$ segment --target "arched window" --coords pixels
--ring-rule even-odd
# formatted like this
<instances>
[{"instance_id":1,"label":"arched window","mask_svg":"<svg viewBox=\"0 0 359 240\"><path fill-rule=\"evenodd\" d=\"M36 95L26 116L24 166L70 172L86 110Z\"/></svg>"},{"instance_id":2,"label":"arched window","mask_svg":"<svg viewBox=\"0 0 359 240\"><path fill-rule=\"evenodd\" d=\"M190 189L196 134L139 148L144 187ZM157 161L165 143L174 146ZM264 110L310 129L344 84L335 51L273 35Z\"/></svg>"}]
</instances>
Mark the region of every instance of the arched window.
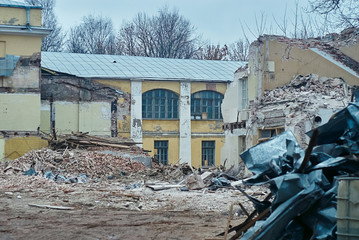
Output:
<instances>
[{"instance_id":1,"label":"arched window","mask_svg":"<svg viewBox=\"0 0 359 240\"><path fill-rule=\"evenodd\" d=\"M195 93L191 95L191 118L194 119L207 119L211 120L216 119L222 119L221 108L221 104L223 100L223 94L213 91L201 91Z\"/></svg>"},{"instance_id":2,"label":"arched window","mask_svg":"<svg viewBox=\"0 0 359 240\"><path fill-rule=\"evenodd\" d=\"M143 119L174 119L178 118L178 98L177 94L171 91L163 89L157 89L151 90L143 93L142 98L142 115Z\"/></svg>"}]
</instances>

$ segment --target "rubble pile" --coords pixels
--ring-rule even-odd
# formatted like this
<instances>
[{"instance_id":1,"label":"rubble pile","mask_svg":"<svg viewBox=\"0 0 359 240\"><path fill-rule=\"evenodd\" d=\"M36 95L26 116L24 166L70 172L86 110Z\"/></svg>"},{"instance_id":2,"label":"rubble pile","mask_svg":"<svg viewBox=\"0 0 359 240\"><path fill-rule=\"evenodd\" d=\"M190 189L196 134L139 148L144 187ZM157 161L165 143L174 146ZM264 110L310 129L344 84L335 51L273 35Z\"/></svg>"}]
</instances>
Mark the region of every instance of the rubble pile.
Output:
<instances>
[{"instance_id":1,"label":"rubble pile","mask_svg":"<svg viewBox=\"0 0 359 240\"><path fill-rule=\"evenodd\" d=\"M308 148L305 152L298 144L295 137L290 131L284 132L268 141L257 145L245 151L241 156L248 169L253 172L254 176L244 182L248 185L257 185L270 184L271 195L275 197L273 201L253 201L258 213L257 217L251 216L241 225L231 228L229 232L236 231L235 237L230 238L254 239L335 239L341 230L337 226L336 213L338 185L338 178L345 176L354 176L359 174L359 116L359 103L351 103L332 117L329 122L307 133L311 138Z\"/></svg>"},{"instance_id":2,"label":"rubble pile","mask_svg":"<svg viewBox=\"0 0 359 240\"><path fill-rule=\"evenodd\" d=\"M91 178L100 178L107 177L120 172L134 172L146 169L146 168L142 163L118 156L93 151L73 150L65 150L62 154L49 148L45 148L40 150L34 150L15 160L3 163L2 169L6 174L17 173L23 173L29 171L27 175L48 174L51 172L52 175L73 176L84 174Z\"/></svg>"},{"instance_id":3,"label":"rubble pile","mask_svg":"<svg viewBox=\"0 0 359 240\"><path fill-rule=\"evenodd\" d=\"M295 101L299 102L322 101L326 99L334 99L339 100L347 98L351 91L348 91L348 87L344 80L339 78L326 78L324 77L320 78L315 74L310 74L306 76L298 75L286 85L277 88L273 90L265 90L263 96L262 103L269 103L281 101Z\"/></svg>"},{"instance_id":4,"label":"rubble pile","mask_svg":"<svg viewBox=\"0 0 359 240\"><path fill-rule=\"evenodd\" d=\"M53 149L59 149L74 148L78 149L80 148L84 149L98 147L121 149L125 149L140 150L140 148L136 146L136 143L130 139L124 139L116 137L106 137L92 136L88 134L88 132L85 133L79 132L78 133L66 134L67 135L54 136L46 134L43 135L43 138L49 142L49 146Z\"/></svg>"}]
</instances>

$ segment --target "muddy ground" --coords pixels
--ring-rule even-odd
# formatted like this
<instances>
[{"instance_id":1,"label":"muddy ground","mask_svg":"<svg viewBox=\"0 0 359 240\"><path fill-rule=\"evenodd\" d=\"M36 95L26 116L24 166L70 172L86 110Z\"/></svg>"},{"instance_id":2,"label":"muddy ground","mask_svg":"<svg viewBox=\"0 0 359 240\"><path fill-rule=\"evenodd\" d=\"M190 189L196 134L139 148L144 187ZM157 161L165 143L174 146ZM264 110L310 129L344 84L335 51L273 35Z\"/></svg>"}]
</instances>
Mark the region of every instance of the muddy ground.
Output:
<instances>
[{"instance_id":1,"label":"muddy ground","mask_svg":"<svg viewBox=\"0 0 359 240\"><path fill-rule=\"evenodd\" d=\"M249 212L253 210L251 203L238 191L231 189L218 189L212 192L207 188L199 190L183 191L179 189L171 189L159 191L154 191L144 185L143 176L137 175L109 180L92 181L70 184L58 183L40 176L6 175L0 173L0 239L224 239L215 235L224 231L227 224L229 207L231 203L241 202ZM235 204L232 225L237 225L245 219L244 213ZM268 193L260 189L247 189L246 191L253 196L262 198ZM65 207L70 209L64 210L52 209L55 207Z\"/></svg>"}]
</instances>

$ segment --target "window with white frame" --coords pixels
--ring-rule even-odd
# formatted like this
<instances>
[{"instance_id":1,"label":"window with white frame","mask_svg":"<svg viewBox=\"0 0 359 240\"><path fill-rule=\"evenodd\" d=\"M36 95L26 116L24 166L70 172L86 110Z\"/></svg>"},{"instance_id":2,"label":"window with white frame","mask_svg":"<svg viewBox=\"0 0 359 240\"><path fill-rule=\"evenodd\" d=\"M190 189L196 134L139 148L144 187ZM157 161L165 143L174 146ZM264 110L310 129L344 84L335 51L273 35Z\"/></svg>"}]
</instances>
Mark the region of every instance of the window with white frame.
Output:
<instances>
[{"instance_id":1,"label":"window with white frame","mask_svg":"<svg viewBox=\"0 0 359 240\"><path fill-rule=\"evenodd\" d=\"M247 108L248 98L248 78L245 78L240 80L241 92L241 109L245 109Z\"/></svg>"},{"instance_id":2,"label":"window with white frame","mask_svg":"<svg viewBox=\"0 0 359 240\"><path fill-rule=\"evenodd\" d=\"M223 100L223 94L213 91L209 91L205 90L207 91L202 91L194 93L191 96L191 118L194 119L211 120L222 119L221 108L221 104Z\"/></svg>"},{"instance_id":3,"label":"window with white frame","mask_svg":"<svg viewBox=\"0 0 359 240\"><path fill-rule=\"evenodd\" d=\"M179 98L177 94L169 90L163 89L157 89L151 90L143 93L142 98L142 115L143 119L178 119L178 100Z\"/></svg>"}]
</instances>

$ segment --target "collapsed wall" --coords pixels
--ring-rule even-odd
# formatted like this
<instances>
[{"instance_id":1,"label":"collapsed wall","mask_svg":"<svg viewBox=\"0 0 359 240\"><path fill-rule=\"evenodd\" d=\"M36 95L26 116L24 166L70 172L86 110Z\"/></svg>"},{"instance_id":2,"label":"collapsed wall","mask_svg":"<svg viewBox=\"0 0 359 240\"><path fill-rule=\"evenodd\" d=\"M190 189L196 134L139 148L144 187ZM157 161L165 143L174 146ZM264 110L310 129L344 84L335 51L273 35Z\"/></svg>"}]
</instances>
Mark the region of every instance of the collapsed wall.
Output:
<instances>
[{"instance_id":1,"label":"collapsed wall","mask_svg":"<svg viewBox=\"0 0 359 240\"><path fill-rule=\"evenodd\" d=\"M313 128L326 123L334 113L346 106L351 99L351 87L348 86L343 79L337 78L318 77L315 73L305 76L299 75L287 84L281 87L265 91L260 102L252 102L249 107L250 111L250 117L247 123L247 132L246 137L247 147L249 147L266 140L276 135L285 130L291 130L294 134L302 147L305 147L309 140L305 133Z\"/></svg>"}]
</instances>

